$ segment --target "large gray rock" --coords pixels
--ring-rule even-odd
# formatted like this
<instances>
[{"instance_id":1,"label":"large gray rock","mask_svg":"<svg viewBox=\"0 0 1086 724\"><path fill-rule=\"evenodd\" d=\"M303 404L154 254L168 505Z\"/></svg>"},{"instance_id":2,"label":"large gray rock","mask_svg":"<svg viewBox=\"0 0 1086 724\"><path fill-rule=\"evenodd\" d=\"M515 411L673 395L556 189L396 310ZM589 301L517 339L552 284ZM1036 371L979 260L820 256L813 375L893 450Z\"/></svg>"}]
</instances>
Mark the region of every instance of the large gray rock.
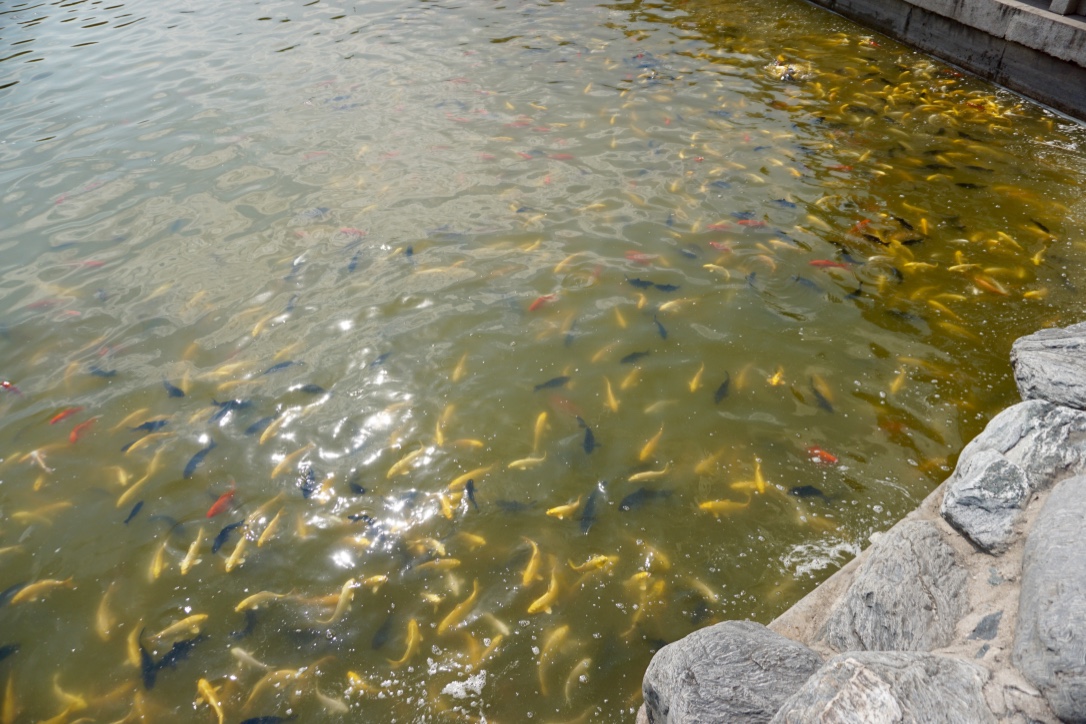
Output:
<instances>
[{"instance_id":1,"label":"large gray rock","mask_svg":"<svg viewBox=\"0 0 1086 724\"><path fill-rule=\"evenodd\" d=\"M1039 400L1029 400L1010 407L991 420L985 429L963 449L954 473L948 480L941 511L944 518L979 548L990 553L1001 553L1014 541L1016 528L1026 504L1034 492L1044 491L1060 480L1086 471L1086 412Z\"/></svg>"},{"instance_id":2,"label":"large gray rock","mask_svg":"<svg viewBox=\"0 0 1086 724\"><path fill-rule=\"evenodd\" d=\"M980 549L993 554L1004 553L1013 538L1014 528L1031 493L1024 471L996 450L984 449L973 455L959 465L951 484L947 486L941 508L941 513L948 523L961 532Z\"/></svg>"},{"instance_id":3,"label":"large gray rock","mask_svg":"<svg viewBox=\"0 0 1086 724\"><path fill-rule=\"evenodd\" d=\"M960 723L981 724L997 721L985 704L981 688L990 676L986 669L953 657L919 652L850 652L833 657L792 696L785 702L772 720L773 724L808 724L814 722L841 724L900 724L914 722L918 724Z\"/></svg>"},{"instance_id":4,"label":"large gray rock","mask_svg":"<svg viewBox=\"0 0 1086 724\"><path fill-rule=\"evenodd\" d=\"M783 702L797 690L822 664L822 658L808 647L776 634L762 625L746 621L727 621L697 631L659 650L651 661L644 677L642 686L647 718L650 724L687 724L729 721L768 722Z\"/></svg>"},{"instance_id":5,"label":"large gray rock","mask_svg":"<svg viewBox=\"0 0 1086 724\"><path fill-rule=\"evenodd\" d=\"M1086 411L1086 322L1063 328L1045 329L1018 339L1012 347L1011 359L1017 384L1023 399L1041 399Z\"/></svg>"},{"instance_id":6,"label":"large gray rock","mask_svg":"<svg viewBox=\"0 0 1086 724\"><path fill-rule=\"evenodd\" d=\"M929 521L903 521L879 538L870 550L869 556L858 569L847 591L835 604L818 635L818 640L839 652L860 650L879 651L927 651L950 644L957 622L967 608L966 571L958 564L953 549L942 538L935 524Z\"/></svg>"},{"instance_id":7,"label":"large gray rock","mask_svg":"<svg viewBox=\"0 0 1086 724\"><path fill-rule=\"evenodd\" d=\"M1064 481L1055 487L1032 526L1024 551L1017 629L1015 635L1013 659L1016 666L1044 694L1055 713L1065 721L1086 722L1086 548L1083 544L1083 529L1086 518L1086 477L1076 477Z\"/></svg>"}]
</instances>

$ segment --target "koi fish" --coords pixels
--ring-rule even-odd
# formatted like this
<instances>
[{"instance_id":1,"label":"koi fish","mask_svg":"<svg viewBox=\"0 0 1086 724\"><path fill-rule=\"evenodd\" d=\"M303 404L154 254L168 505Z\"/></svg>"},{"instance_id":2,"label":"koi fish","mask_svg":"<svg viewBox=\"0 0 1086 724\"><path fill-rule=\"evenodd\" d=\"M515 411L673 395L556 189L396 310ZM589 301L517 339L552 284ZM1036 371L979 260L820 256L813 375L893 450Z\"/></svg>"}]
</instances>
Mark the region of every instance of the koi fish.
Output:
<instances>
[{"instance_id":1,"label":"koi fish","mask_svg":"<svg viewBox=\"0 0 1086 724\"><path fill-rule=\"evenodd\" d=\"M726 499L707 501L698 504L699 510L709 513L718 518L723 514L729 514L736 511L748 508L750 503L749 499L743 503Z\"/></svg>"},{"instance_id":2,"label":"koi fish","mask_svg":"<svg viewBox=\"0 0 1086 724\"><path fill-rule=\"evenodd\" d=\"M592 491L588 498L582 511L580 522L580 528L582 535L587 535L596 519L595 513L596 503L600 491L598 487Z\"/></svg>"},{"instance_id":3,"label":"koi fish","mask_svg":"<svg viewBox=\"0 0 1086 724\"><path fill-rule=\"evenodd\" d=\"M662 339L667 339L668 333L666 329L658 319L656 315L654 315L653 320L657 328L659 334Z\"/></svg>"},{"instance_id":4,"label":"koi fish","mask_svg":"<svg viewBox=\"0 0 1086 724\"><path fill-rule=\"evenodd\" d=\"M812 375L809 380L810 388L814 394L819 407L829 412L834 412L832 401L832 394L826 382L819 375Z\"/></svg>"},{"instance_id":5,"label":"koi fish","mask_svg":"<svg viewBox=\"0 0 1086 724\"><path fill-rule=\"evenodd\" d=\"M141 501L137 502L123 522L126 525L139 513L145 503L142 499Z\"/></svg>"},{"instance_id":6,"label":"koi fish","mask_svg":"<svg viewBox=\"0 0 1086 724\"><path fill-rule=\"evenodd\" d=\"M717 405L728 396L731 382L730 373L726 372L725 380L719 386L714 394L714 401Z\"/></svg>"},{"instance_id":7,"label":"koi fish","mask_svg":"<svg viewBox=\"0 0 1086 724\"><path fill-rule=\"evenodd\" d=\"M99 418L95 417L78 424L72 429L69 435L69 443L73 444L76 443L83 431L89 428Z\"/></svg>"},{"instance_id":8,"label":"koi fish","mask_svg":"<svg viewBox=\"0 0 1086 724\"><path fill-rule=\"evenodd\" d=\"M559 581L557 573L557 564L552 561L552 569L550 581L546 592L532 603L526 611L530 614L536 613L542 611L547 613L551 613L552 607L557 596L559 587Z\"/></svg>"},{"instance_id":9,"label":"koi fish","mask_svg":"<svg viewBox=\"0 0 1086 724\"><path fill-rule=\"evenodd\" d=\"M636 264L643 265L647 265L653 262L657 257L654 255L650 255L631 250L626 252L625 255L626 259Z\"/></svg>"},{"instance_id":10,"label":"koi fish","mask_svg":"<svg viewBox=\"0 0 1086 724\"><path fill-rule=\"evenodd\" d=\"M808 265L819 268L833 268L848 269L849 267L843 263L830 260L823 260L810 260Z\"/></svg>"},{"instance_id":11,"label":"koi fish","mask_svg":"<svg viewBox=\"0 0 1086 724\"><path fill-rule=\"evenodd\" d=\"M49 421L49 425L54 425L69 417L82 411L85 407L80 406L76 407L68 408L54 415Z\"/></svg>"},{"instance_id":12,"label":"koi fish","mask_svg":"<svg viewBox=\"0 0 1086 724\"><path fill-rule=\"evenodd\" d=\"M184 479L190 479L207 454L217 446L214 440L210 440L209 444L204 448L196 452L185 466L183 473Z\"/></svg>"},{"instance_id":13,"label":"koi fish","mask_svg":"<svg viewBox=\"0 0 1086 724\"><path fill-rule=\"evenodd\" d=\"M533 391L537 392L541 390L558 388L566 385L571 379L569 376L559 376L550 379L542 383L540 383L534 386Z\"/></svg>"},{"instance_id":14,"label":"koi fish","mask_svg":"<svg viewBox=\"0 0 1086 724\"><path fill-rule=\"evenodd\" d=\"M585 432L583 443L583 448L586 454L592 454L597 445L597 443L593 432L580 416L577 416L578 423L584 428Z\"/></svg>"},{"instance_id":15,"label":"koi fish","mask_svg":"<svg viewBox=\"0 0 1086 724\"><path fill-rule=\"evenodd\" d=\"M71 589L75 588L73 577L62 580L54 579L46 579L21 586L10 598L10 605L16 605L24 602L35 601L47 595L58 588L67 588Z\"/></svg>"},{"instance_id":16,"label":"koi fish","mask_svg":"<svg viewBox=\"0 0 1086 724\"><path fill-rule=\"evenodd\" d=\"M394 668L398 668L406 663L417 651L422 638L418 622L413 618L408 622L408 627L405 653L402 658L396 661L389 660L389 662Z\"/></svg>"},{"instance_id":17,"label":"koi fish","mask_svg":"<svg viewBox=\"0 0 1086 724\"><path fill-rule=\"evenodd\" d=\"M14 384L6 380L2 380L4 381L0 381L0 389L10 392L12 392L18 395L22 395L21 390Z\"/></svg>"},{"instance_id":18,"label":"koi fish","mask_svg":"<svg viewBox=\"0 0 1086 724\"><path fill-rule=\"evenodd\" d=\"M660 500L668 498L672 495L672 491L665 489L653 489L642 487L636 491L624 497L619 504L619 510L623 512L628 512L642 507L651 501Z\"/></svg>"},{"instance_id":19,"label":"koi fish","mask_svg":"<svg viewBox=\"0 0 1086 724\"><path fill-rule=\"evenodd\" d=\"M810 446L805 451L812 462L825 465L834 465L838 463L838 458L830 453L817 446Z\"/></svg>"},{"instance_id":20,"label":"koi fish","mask_svg":"<svg viewBox=\"0 0 1086 724\"><path fill-rule=\"evenodd\" d=\"M450 612L439 624L437 628L438 635L442 635L451 628L459 626L464 620L473 607L478 596L479 592L479 584L478 579L474 579L473 590L470 596L453 608Z\"/></svg>"},{"instance_id":21,"label":"koi fish","mask_svg":"<svg viewBox=\"0 0 1086 724\"><path fill-rule=\"evenodd\" d=\"M643 289L651 287L655 284L649 280L644 280L639 278L635 278L631 279L627 276L626 281L634 287Z\"/></svg>"},{"instance_id":22,"label":"koi fish","mask_svg":"<svg viewBox=\"0 0 1086 724\"><path fill-rule=\"evenodd\" d=\"M528 310L530 312L534 312L544 305L557 299L557 294L547 294L537 298L529 305Z\"/></svg>"},{"instance_id":23,"label":"koi fish","mask_svg":"<svg viewBox=\"0 0 1086 724\"><path fill-rule=\"evenodd\" d=\"M235 488L232 482L231 489L221 495L217 499L208 510L206 514L206 518L211 518L226 510L233 500L235 493Z\"/></svg>"},{"instance_id":24,"label":"koi fish","mask_svg":"<svg viewBox=\"0 0 1086 724\"><path fill-rule=\"evenodd\" d=\"M213 542L211 554L215 554L228 542L231 532L245 524L244 519L227 525L217 534Z\"/></svg>"},{"instance_id":25,"label":"koi fish","mask_svg":"<svg viewBox=\"0 0 1086 724\"><path fill-rule=\"evenodd\" d=\"M619 360L620 364L632 364L645 357L649 356L650 352L648 351L639 351L628 354Z\"/></svg>"}]
</instances>

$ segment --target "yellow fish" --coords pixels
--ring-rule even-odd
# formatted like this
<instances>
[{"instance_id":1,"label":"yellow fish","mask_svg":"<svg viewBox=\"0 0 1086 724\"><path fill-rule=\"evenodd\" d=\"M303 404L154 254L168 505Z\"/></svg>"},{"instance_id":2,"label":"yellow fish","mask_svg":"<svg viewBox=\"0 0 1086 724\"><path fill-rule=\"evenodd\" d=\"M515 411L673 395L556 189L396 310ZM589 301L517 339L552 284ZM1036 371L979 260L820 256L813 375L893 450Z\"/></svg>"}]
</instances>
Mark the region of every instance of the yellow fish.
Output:
<instances>
[{"instance_id":1,"label":"yellow fish","mask_svg":"<svg viewBox=\"0 0 1086 724\"><path fill-rule=\"evenodd\" d=\"M547 510L546 514L563 520L574 515L580 509L581 505L582 496L579 496L577 500L571 503L553 507Z\"/></svg>"},{"instance_id":2,"label":"yellow fish","mask_svg":"<svg viewBox=\"0 0 1086 724\"><path fill-rule=\"evenodd\" d=\"M711 514L718 518L723 514L729 514L738 510L746 509L751 504L749 500L743 503L729 500L714 500L712 501L706 501L698 504L698 508L703 511Z\"/></svg>"},{"instance_id":3,"label":"yellow fish","mask_svg":"<svg viewBox=\"0 0 1086 724\"><path fill-rule=\"evenodd\" d=\"M407 454L389 468L386 479L390 479L396 476L405 474L409 471L409 467L413 461L421 455L425 450L425 446L420 446L419 448Z\"/></svg>"},{"instance_id":4,"label":"yellow fish","mask_svg":"<svg viewBox=\"0 0 1086 724\"><path fill-rule=\"evenodd\" d=\"M552 569L550 581L546 592L532 603L527 610L529 614L536 613L542 611L550 613L553 605L558 593L559 583L557 572L557 564L552 561Z\"/></svg>"},{"instance_id":5,"label":"yellow fish","mask_svg":"<svg viewBox=\"0 0 1086 724\"><path fill-rule=\"evenodd\" d=\"M418 650L422 638L418 622L413 618L409 621L407 634L406 649L402 658L396 661L389 660L389 662L394 668L398 668L406 663L411 659Z\"/></svg>"},{"instance_id":6,"label":"yellow fish","mask_svg":"<svg viewBox=\"0 0 1086 724\"><path fill-rule=\"evenodd\" d=\"M657 446L662 436L664 429L663 425L655 436L645 443L639 454L639 459L642 463L653 457Z\"/></svg>"},{"instance_id":7,"label":"yellow fish","mask_svg":"<svg viewBox=\"0 0 1086 724\"><path fill-rule=\"evenodd\" d=\"M63 588L74 589L73 577L62 580L54 579L45 579L27 585L18 591L10 600L10 604L14 605L25 602L35 601L46 596L53 591L59 588Z\"/></svg>"},{"instance_id":8,"label":"yellow fish","mask_svg":"<svg viewBox=\"0 0 1086 724\"><path fill-rule=\"evenodd\" d=\"M439 624L437 628L438 635L442 635L451 628L455 628L463 621L474 605L479 593L479 586L478 579L475 579L473 585L473 591L469 597L453 608L450 612Z\"/></svg>"},{"instance_id":9,"label":"yellow fish","mask_svg":"<svg viewBox=\"0 0 1086 724\"><path fill-rule=\"evenodd\" d=\"M539 571L542 561L542 556L538 544L527 538L523 538L532 547L532 552L529 561L522 574L522 582L525 586L529 585L536 580L542 578Z\"/></svg>"}]
</instances>

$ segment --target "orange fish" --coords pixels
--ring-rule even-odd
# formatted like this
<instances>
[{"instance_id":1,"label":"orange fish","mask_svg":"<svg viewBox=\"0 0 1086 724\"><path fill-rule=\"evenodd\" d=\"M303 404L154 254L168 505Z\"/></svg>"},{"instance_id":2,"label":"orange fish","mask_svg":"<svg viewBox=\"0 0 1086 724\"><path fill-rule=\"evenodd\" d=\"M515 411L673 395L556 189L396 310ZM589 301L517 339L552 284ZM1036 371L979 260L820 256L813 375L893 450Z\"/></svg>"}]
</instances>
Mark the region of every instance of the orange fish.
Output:
<instances>
[{"instance_id":1,"label":"orange fish","mask_svg":"<svg viewBox=\"0 0 1086 724\"><path fill-rule=\"evenodd\" d=\"M69 435L69 441L72 445L77 441L83 431L90 427L98 418L95 417L76 425L71 431Z\"/></svg>"},{"instance_id":2,"label":"orange fish","mask_svg":"<svg viewBox=\"0 0 1086 724\"><path fill-rule=\"evenodd\" d=\"M811 461L823 465L833 465L838 462L838 458L830 453L817 446L809 446L806 451Z\"/></svg>"},{"instance_id":3,"label":"orange fish","mask_svg":"<svg viewBox=\"0 0 1086 724\"><path fill-rule=\"evenodd\" d=\"M537 310L545 304L553 301L557 299L557 294L549 294L541 296L536 299L529 305L528 310L529 312L533 312Z\"/></svg>"},{"instance_id":4,"label":"orange fish","mask_svg":"<svg viewBox=\"0 0 1086 724\"><path fill-rule=\"evenodd\" d=\"M235 494L235 488L232 483L231 489L221 495L209 509L206 514L206 518L211 518L227 509L231 502Z\"/></svg>"},{"instance_id":5,"label":"orange fish","mask_svg":"<svg viewBox=\"0 0 1086 724\"><path fill-rule=\"evenodd\" d=\"M810 266L821 268L833 268L848 269L847 265L843 263L830 260L823 260L813 260L809 262Z\"/></svg>"},{"instance_id":6,"label":"orange fish","mask_svg":"<svg viewBox=\"0 0 1086 724\"><path fill-rule=\"evenodd\" d=\"M49 424L54 425L63 420L82 411L85 408L81 407L74 407L66 409L58 413L50 419Z\"/></svg>"},{"instance_id":7,"label":"orange fish","mask_svg":"<svg viewBox=\"0 0 1086 724\"><path fill-rule=\"evenodd\" d=\"M656 255L650 255L640 252L631 250L626 252L625 256L628 260L641 265L647 265L656 259Z\"/></svg>"}]
</instances>

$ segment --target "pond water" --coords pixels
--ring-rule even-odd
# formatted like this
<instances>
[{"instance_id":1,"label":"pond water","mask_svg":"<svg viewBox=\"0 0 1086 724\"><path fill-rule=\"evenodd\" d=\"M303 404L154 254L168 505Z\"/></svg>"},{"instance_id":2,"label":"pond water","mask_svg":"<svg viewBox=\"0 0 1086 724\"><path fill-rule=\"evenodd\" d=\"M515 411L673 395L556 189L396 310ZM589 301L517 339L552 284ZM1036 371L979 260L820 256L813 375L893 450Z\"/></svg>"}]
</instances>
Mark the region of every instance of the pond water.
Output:
<instances>
[{"instance_id":1,"label":"pond water","mask_svg":"<svg viewBox=\"0 0 1086 724\"><path fill-rule=\"evenodd\" d=\"M894 523L949 474L961 446L1016 397L1007 356L1014 337L1081 318L1085 160L1083 127L818 9L793 1L588 2L95 2L7 3L0 14L0 249L0 651L1 721L246 721L632 721L647 660L663 644L726 617L770 621Z\"/></svg>"}]
</instances>

